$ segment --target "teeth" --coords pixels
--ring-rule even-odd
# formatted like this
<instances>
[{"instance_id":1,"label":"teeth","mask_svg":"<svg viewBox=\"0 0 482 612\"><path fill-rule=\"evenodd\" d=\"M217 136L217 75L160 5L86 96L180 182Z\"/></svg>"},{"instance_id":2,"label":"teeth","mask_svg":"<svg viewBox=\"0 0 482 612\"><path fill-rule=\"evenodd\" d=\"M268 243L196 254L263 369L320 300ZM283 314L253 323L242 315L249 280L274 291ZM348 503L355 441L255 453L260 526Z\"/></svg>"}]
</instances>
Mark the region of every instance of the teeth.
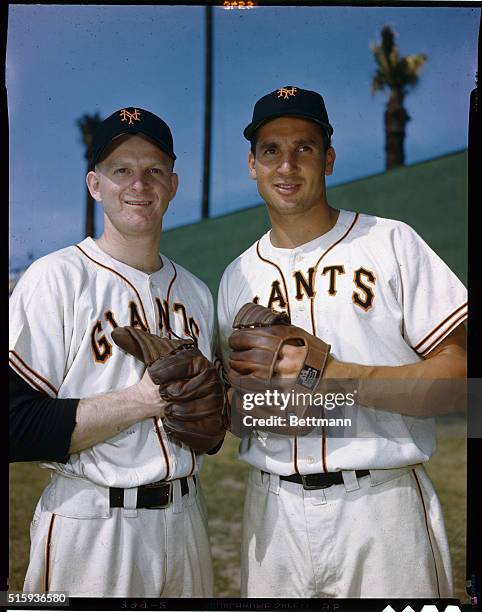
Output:
<instances>
[{"instance_id":1,"label":"teeth","mask_svg":"<svg viewBox=\"0 0 482 612\"><path fill-rule=\"evenodd\" d=\"M130 205L139 205L143 206L151 204L150 203L150 201L129 201L129 200L125 202Z\"/></svg>"}]
</instances>

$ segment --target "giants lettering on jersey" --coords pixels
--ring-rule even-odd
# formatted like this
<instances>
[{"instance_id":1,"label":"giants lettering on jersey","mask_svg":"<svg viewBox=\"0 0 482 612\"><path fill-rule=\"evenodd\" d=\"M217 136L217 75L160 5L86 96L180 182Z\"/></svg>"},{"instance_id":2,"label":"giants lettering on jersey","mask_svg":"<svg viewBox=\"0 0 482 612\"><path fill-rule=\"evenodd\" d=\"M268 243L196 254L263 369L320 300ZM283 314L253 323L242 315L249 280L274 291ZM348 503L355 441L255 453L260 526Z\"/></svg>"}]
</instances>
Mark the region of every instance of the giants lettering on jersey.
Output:
<instances>
[{"instance_id":1,"label":"giants lettering on jersey","mask_svg":"<svg viewBox=\"0 0 482 612\"><path fill-rule=\"evenodd\" d=\"M339 277L346 274L344 265L335 265L325 266L321 271L318 289L315 291L315 275L316 271L314 267L310 267L305 274L302 270L296 270L293 274L296 300L311 299L318 293L325 291L328 296L336 296L338 291L337 284ZM376 276L372 271L362 266L353 271L353 279L354 289L351 295L352 304L367 312L373 306L375 295L373 287L376 283ZM285 294L285 289L277 278L272 281L267 307L279 310L286 308L289 299ZM255 303L259 302L259 295L252 298Z\"/></svg>"},{"instance_id":2,"label":"giants lettering on jersey","mask_svg":"<svg viewBox=\"0 0 482 612\"><path fill-rule=\"evenodd\" d=\"M107 338L102 323L101 319L98 319L92 328L90 333L94 362L105 364L112 354L112 344ZM172 306L171 310L175 316L180 317L184 334L193 338L197 346L200 331L199 326L192 316L188 316L185 306L179 302L175 302ZM159 331L168 333L172 331L169 305L165 299L162 304L158 297L155 299L159 314ZM147 332L147 328L135 302L131 301L128 306L129 311L128 320L125 324L134 327L138 327ZM112 310L107 310L103 315L104 321L108 323L110 328L114 329L119 325L116 318Z\"/></svg>"}]
</instances>

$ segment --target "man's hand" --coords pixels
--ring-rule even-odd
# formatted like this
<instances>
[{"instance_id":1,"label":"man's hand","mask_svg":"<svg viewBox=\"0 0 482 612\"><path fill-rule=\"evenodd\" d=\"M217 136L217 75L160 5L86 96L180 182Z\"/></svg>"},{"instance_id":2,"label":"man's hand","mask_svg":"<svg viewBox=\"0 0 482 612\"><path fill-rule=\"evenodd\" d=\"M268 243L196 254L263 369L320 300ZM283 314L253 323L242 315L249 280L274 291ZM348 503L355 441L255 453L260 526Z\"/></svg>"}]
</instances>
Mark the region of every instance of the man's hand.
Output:
<instances>
[{"instance_id":1,"label":"man's hand","mask_svg":"<svg viewBox=\"0 0 482 612\"><path fill-rule=\"evenodd\" d=\"M165 404L159 393L159 387L153 383L147 371L139 382L125 389L111 392L79 400L76 417L76 424L72 434L69 455L91 447L112 437L136 423L152 417L157 418L163 416Z\"/></svg>"},{"instance_id":2,"label":"man's hand","mask_svg":"<svg viewBox=\"0 0 482 612\"><path fill-rule=\"evenodd\" d=\"M137 399L146 406L146 412L150 412L147 416L158 417L164 416L164 410L167 403L160 397L159 386L154 383L146 370L141 380L130 388L127 392L131 394L133 400Z\"/></svg>"},{"instance_id":3,"label":"man's hand","mask_svg":"<svg viewBox=\"0 0 482 612\"><path fill-rule=\"evenodd\" d=\"M168 435L196 451L206 452L218 447L224 438L226 428L223 417L224 390L216 368L202 353L192 339L173 339L163 338L131 326L115 328L112 333L112 339L119 347L145 364L150 377L157 387L160 395L165 401L163 412L163 427ZM152 398L152 390L148 381L143 380L141 390L148 398Z\"/></svg>"}]
</instances>

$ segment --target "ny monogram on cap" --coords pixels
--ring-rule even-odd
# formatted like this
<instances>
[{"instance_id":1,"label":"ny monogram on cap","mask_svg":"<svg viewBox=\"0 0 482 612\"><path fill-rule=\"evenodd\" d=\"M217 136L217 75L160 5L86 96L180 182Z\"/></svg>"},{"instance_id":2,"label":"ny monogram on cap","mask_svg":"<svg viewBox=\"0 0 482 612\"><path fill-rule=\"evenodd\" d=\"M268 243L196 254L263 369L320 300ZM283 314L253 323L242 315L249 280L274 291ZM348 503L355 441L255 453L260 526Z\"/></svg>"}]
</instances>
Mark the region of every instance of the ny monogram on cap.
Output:
<instances>
[{"instance_id":1,"label":"ny monogram on cap","mask_svg":"<svg viewBox=\"0 0 482 612\"><path fill-rule=\"evenodd\" d=\"M120 115L121 121L128 121L130 125L134 123L134 121L140 121L141 119L141 114L139 110L135 108L133 113L129 112L127 109L123 109L120 111Z\"/></svg>"},{"instance_id":2,"label":"ny monogram on cap","mask_svg":"<svg viewBox=\"0 0 482 612\"><path fill-rule=\"evenodd\" d=\"M281 87L281 88L277 90L278 98L287 99L290 97L294 97L295 96L297 92L297 88L295 87L289 87L291 88L285 87Z\"/></svg>"}]
</instances>

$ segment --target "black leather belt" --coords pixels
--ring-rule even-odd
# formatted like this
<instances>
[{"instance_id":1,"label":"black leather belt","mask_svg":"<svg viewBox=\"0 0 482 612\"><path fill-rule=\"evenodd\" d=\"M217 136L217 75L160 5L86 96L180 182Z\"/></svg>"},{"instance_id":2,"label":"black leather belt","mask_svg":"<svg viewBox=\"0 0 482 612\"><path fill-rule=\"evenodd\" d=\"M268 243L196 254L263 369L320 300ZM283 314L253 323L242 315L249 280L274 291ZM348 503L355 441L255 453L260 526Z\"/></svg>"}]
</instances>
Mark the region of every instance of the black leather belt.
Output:
<instances>
[{"instance_id":1,"label":"black leather belt","mask_svg":"<svg viewBox=\"0 0 482 612\"><path fill-rule=\"evenodd\" d=\"M172 502L172 486L174 481L160 481L141 486L137 488L137 508L156 509L166 508ZM124 493L125 489L112 487L109 489L110 507L124 507ZM181 487L181 495L183 496L189 493L188 480L186 476L179 479ZM193 480L196 484L196 478L194 475Z\"/></svg>"},{"instance_id":2,"label":"black leather belt","mask_svg":"<svg viewBox=\"0 0 482 612\"><path fill-rule=\"evenodd\" d=\"M295 474L287 476L280 476L280 480L283 480L303 485L303 488L309 490L322 489L330 487L330 486L343 483L343 478L341 470L336 472L332 472L312 474L305 475ZM356 474L357 478L361 478L370 474L369 470L356 470Z\"/></svg>"}]
</instances>

